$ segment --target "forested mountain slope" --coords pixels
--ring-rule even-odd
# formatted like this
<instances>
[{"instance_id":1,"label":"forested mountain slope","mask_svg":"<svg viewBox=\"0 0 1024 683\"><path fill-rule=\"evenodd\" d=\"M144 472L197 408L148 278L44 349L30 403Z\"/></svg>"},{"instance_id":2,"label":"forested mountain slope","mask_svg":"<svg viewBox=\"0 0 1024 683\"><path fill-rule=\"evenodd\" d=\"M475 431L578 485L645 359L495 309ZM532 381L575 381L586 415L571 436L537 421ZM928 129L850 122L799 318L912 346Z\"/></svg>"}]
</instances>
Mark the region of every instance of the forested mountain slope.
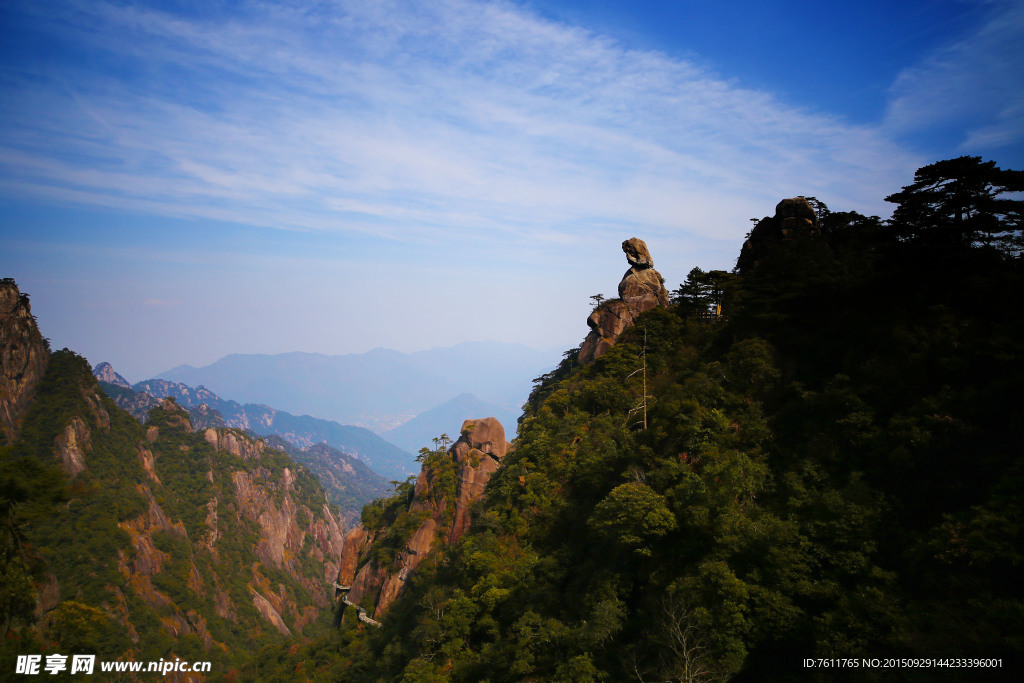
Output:
<instances>
[{"instance_id":1,"label":"forested mountain slope","mask_svg":"<svg viewBox=\"0 0 1024 683\"><path fill-rule=\"evenodd\" d=\"M329 586L337 571L343 538L337 510L327 502L322 487L307 468L235 429L210 429L194 434L186 412L169 399L156 408L143 426L102 393L85 360L67 350L49 353L42 338L10 333L6 319L0 352L5 359L35 356L15 353L28 339L48 360L39 383L11 382L22 391L3 395L4 405L26 406L0 450L0 572L2 578L0 669L7 675L15 670L15 654L96 653L98 660L206 660L222 673L255 647L322 632L330 620L332 601ZM5 377L17 377L34 364L4 364ZM18 297L14 282L2 283Z\"/></svg>"},{"instance_id":2,"label":"forested mountain slope","mask_svg":"<svg viewBox=\"0 0 1024 683\"><path fill-rule=\"evenodd\" d=\"M787 200L754 228L734 273L695 270L673 295L673 306L646 311L596 362L582 365L573 349L558 369L539 379L520 424L516 446L491 478L469 532L419 569L377 629L361 627L347 615L339 633L295 654L344 680L581 681L835 680L837 671L805 669L804 658L962 658L998 662L1004 674L1019 666L1024 644L1024 586L1021 582L1023 456L1018 432L1024 420L1024 322L1015 304L1024 294L1020 203L1007 194L1024 189L1021 176L972 157L921 168L913 184L890 198L898 207L893 222L827 210L819 201ZM902 669L903 680L963 680L970 671L935 667ZM287 674L295 660L281 656L260 665ZM886 672L860 669L858 680L893 680Z\"/></svg>"}]
</instances>

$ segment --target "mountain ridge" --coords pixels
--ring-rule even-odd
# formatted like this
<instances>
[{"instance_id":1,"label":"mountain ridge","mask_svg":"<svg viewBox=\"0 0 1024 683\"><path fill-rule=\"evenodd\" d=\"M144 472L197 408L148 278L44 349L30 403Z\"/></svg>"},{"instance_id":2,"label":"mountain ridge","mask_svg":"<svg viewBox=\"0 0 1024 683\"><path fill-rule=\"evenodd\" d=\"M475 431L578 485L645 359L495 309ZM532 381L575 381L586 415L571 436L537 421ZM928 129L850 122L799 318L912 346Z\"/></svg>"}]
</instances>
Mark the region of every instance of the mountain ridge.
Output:
<instances>
[{"instance_id":1,"label":"mountain ridge","mask_svg":"<svg viewBox=\"0 0 1024 683\"><path fill-rule=\"evenodd\" d=\"M205 404L219 413L227 426L248 430L259 436L279 435L300 449L323 442L369 464L374 471L390 479L402 480L414 471L413 456L367 429L351 425L344 425L304 415L298 416L260 404L244 404L222 398L202 385L194 387L181 383L158 379L139 382L129 389L117 386L108 391L117 403L141 420L158 400L171 396L189 410L195 420L195 411ZM94 373L113 370L108 362L96 365Z\"/></svg>"}]
</instances>

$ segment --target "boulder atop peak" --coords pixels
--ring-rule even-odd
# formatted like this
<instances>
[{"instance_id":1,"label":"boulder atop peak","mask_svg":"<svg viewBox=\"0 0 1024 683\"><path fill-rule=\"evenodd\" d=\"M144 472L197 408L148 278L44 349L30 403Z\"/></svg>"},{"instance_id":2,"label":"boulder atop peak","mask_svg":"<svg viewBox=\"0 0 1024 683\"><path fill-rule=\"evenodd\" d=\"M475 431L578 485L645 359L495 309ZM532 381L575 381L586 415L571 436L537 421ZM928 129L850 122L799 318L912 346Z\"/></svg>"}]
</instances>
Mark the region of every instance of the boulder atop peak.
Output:
<instances>
[{"instance_id":1,"label":"boulder atop peak","mask_svg":"<svg viewBox=\"0 0 1024 683\"><path fill-rule=\"evenodd\" d=\"M634 237L622 242L622 249L626 255L628 263L635 268L653 268L653 260L645 242L638 238Z\"/></svg>"},{"instance_id":2,"label":"boulder atop peak","mask_svg":"<svg viewBox=\"0 0 1024 683\"><path fill-rule=\"evenodd\" d=\"M755 267L776 245L806 237L820 235L820 229L816 213L808 200L803 195L791 198L784 199L777 204L774 216L764 218L755 225L744 244L737 262L736 270L741 273L746 272Z\"/></svg>"},{"instance_id":3,"label":"boulder atop peak","mask_svg":"<svg viewBox=\"0 0 1024 683\"><path fill-rule=\"evenodd\" d=\"M641 313L659 306L668 307L669 297L663 278L653 267L653 260L644 240L634 237L622 242L622 249L630 266L618 285L619 298L604 301L592 312L587 321L591 329L580 350L579 359L581 363L591 363L604 353L614 344L621 333L630 327Z\"/></svg>"},{"instance_id":4,"label":"boulder atop peak","mask_svg":"<svg viewBox=\"0 0 1024 683\"><path fill-rule=\"evenodd\" d=\"M818 226L817 215L806 198L802 196L784 199L776 205L775 217L781 222L783 228L803 228L814 231Z\"/></svg>"},{"instance_id":5,"label":"boulder atop peak","mask_svg":"<svg viewBox=\"0 0 1024 683\"><path fill-rule=\"evenodd\" d=\"M484 489L491 476L501 467L501 459L514 447L506 440L504 426L494 417L464 420L460 437L444 453L436 452L425 459L404 515L425 515L390 564L369 556L370 548L386 533L386 529L366 529L360 524L347 535L339 564L339 571L336 582L339 594L347 592L345 599L348 604L374 605L370 610L378 619L401 593L418 565L433 549L457 542L470 527L473 504L484 496ZM456 477L453 490L444 482L450 467L454 467Z\"/></svg>"},{"instance_id":6,"label":"boulder atop peak","mask_svg":"<svg viewBox=\"0 0 1024 683\"><path fill-rule=\"evenodd\" d=\"M499 420L493 417L478 419L471 419L464 421L460 431L461 435L459 441L463 441L473 448L499 459L505 456L511 447L510 443L506 440L504 427Z\"/></svg>"}]
</instances>

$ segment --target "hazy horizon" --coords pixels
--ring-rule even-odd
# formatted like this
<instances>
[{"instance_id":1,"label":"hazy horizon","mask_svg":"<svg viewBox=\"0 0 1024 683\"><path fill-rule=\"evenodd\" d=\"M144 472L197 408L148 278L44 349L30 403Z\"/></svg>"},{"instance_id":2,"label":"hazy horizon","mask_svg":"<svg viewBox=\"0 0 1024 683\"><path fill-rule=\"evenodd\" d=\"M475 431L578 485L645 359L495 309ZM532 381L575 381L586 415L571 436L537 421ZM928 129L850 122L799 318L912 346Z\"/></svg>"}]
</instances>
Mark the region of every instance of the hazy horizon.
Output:
<instances>
[{"instance_id":1,"label":"hazy horizon","mask_svg":"<svg viewBox=\"0 0 1024 683\"><path fill-rule=\"evenodd\" d=\"M160 374L168 374L180 368L203 369L211 366L232 356L262 356L269 357L302 354L331 358L366 355L377 351L392 352L404 355L409 355L456 348L461 346L477 344L484 345L500 344L520 347L539 354L559 353L573 347L564 348L559 347L537 348L517 342L509 342L498 340L479 340L477 341L465 341L450 345L403 351L381 347L375 347L366 351L359 351L346 353L330 354L312 351L290 351L271 354L257 353L231 353L203 365L198 366L185 363L164 369L151 376L142 378L134 381L122 373L111 363L112 367L133 385L139 382L154 379L167 379ZM101 361L94 362L88 359L93 367L100 363L109 361Z\"/></svg>"}]
</instances>

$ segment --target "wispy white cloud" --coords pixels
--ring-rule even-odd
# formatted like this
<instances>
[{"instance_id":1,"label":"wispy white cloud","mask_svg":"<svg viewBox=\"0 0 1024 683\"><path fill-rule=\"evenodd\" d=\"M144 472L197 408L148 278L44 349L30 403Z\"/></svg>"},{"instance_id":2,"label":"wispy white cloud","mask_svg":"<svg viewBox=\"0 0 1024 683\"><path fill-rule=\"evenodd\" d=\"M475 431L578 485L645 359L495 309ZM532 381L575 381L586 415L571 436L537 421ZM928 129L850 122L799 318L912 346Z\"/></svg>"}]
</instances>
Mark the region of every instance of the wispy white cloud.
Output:
<instances>
[{"instance_id":1,"label":"wispy white cloud","mask_svg":"<svg viewBox=\"0 0 1024 683\"><path fill-rule=\"evenodd\" d=\"M0 115L0 172L22 192L149 212L212 218L275 228L366 233L401 240L459 239L469 242L541 240L578 244L634 225L663 236L683 232L703 237L735 239L747 229L747 217L768 213L780 197L811 192L840 208L885 211L879 199L904 182L920 162L878 131L803 110L714 76L694 65L656 52L635 51L584 30L544 20L513 3L449 0L428 3L341 1L303 3L249 2L230 18L189 18L138 6L95 1L37 8L33 22L93 58L58 68L37 63L7 69Z\"/></svg>"},{"instance_id":2,"label":"wispy white cloud","mask_svg":"<svg viewBox=\"0 0 1024 683\"><path fill-rule=\"evenodd\" d=\"M978 0L985 17L966 36L929 54L921 62L903 70L891 88L891 97L883 127L897 135L948 128L956 149L961 153L995 155L1009 147L1016 147L1018 155L1024 143L1024 48L1024 3L1019 0Z\"/></svg>"}]
</instances>

